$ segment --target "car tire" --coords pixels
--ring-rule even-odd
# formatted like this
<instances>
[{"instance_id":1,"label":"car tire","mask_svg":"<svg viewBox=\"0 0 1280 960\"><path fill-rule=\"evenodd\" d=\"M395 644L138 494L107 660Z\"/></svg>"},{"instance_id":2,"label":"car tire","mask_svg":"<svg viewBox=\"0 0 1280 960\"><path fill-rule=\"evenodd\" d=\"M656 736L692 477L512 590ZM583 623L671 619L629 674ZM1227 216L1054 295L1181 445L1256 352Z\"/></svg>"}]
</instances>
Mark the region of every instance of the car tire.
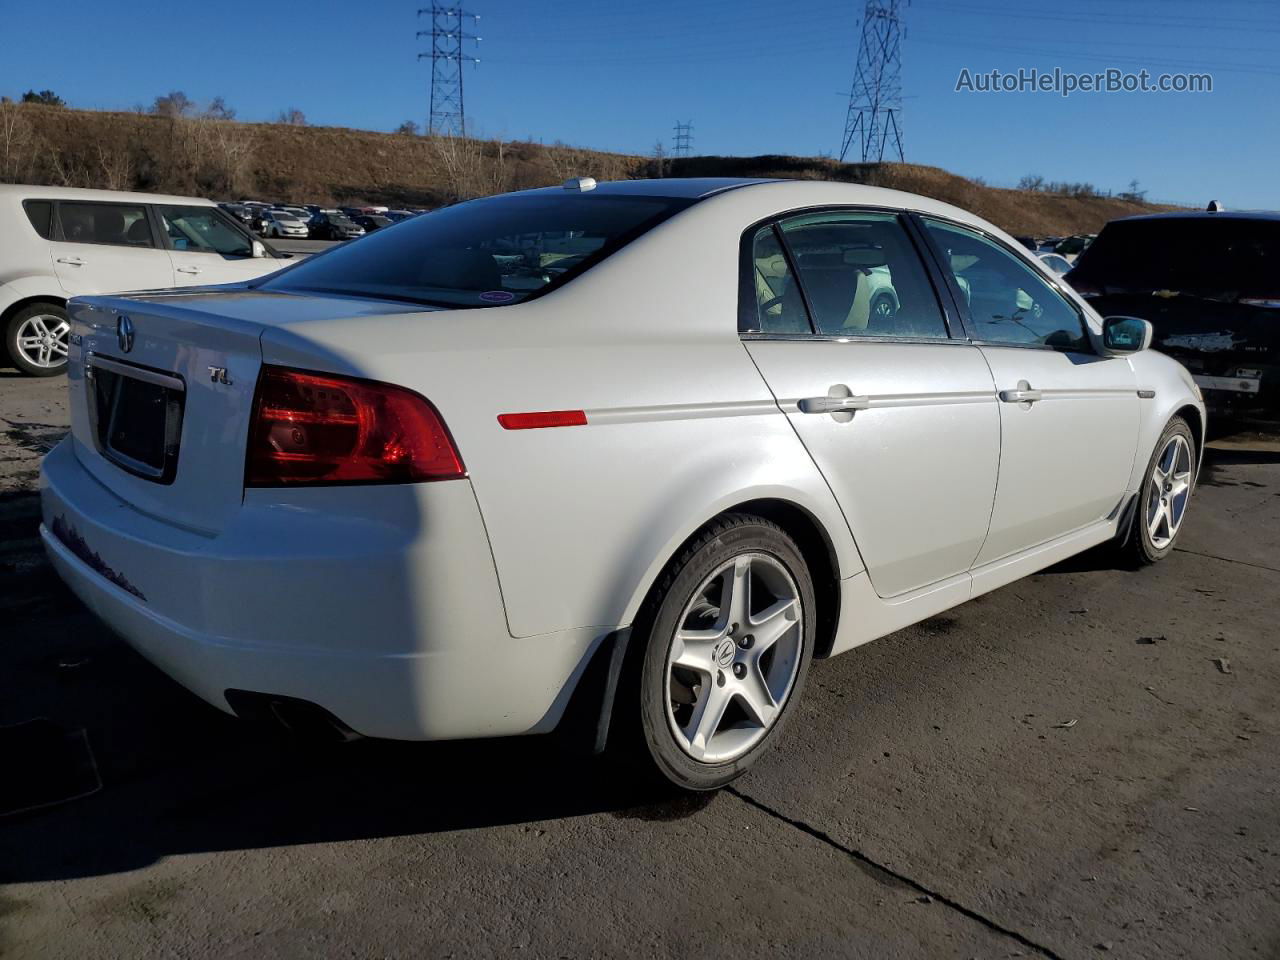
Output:
<instances>
[{"instance_id":1,"label":"car tire","mask_svg":"<svg viewBox=\"0 0 1280 960\"><path fill-rule=\"evenodd\" d=\"M768 519L748 514L728 514L714 521L689 541L663 571L636 620L621 706L629 716L622 719L624 749L649 770L682 790L705 791L722 787L748 770L778 737L803 690L816 638L816 612L812 579L799 548L787 533Z\"/></svg>"},{"instance_id":2,"label":"car tire","mask_svg":"<svg viewBox=\"0 0 1280 960\"><path fill-rule=\"evenodd\" d=\"M1198 462L1195 437L1186 420L1176 415L1169 421L1155 446L1144 473L1128 535L1122 546L1125 557L1132 566L1141 567L1156 563L1172 552L1182 528L1195 484Z\"/></svg>"},{"instance_id":3,"label":"car tire","mask_svg":"<svg viewBox=\"0 0 1280 960\"><path fill-rule=\"evenodd\" d=\"M18 370L30 376L45 377L61 375L66 372L69 331L68 316L64 307L50 302L32 304L17 311L10 317L5 329L5 346L11 361ZM39 343L33 343L33 338L39 338Z\"/></svg>"}]
</instances>

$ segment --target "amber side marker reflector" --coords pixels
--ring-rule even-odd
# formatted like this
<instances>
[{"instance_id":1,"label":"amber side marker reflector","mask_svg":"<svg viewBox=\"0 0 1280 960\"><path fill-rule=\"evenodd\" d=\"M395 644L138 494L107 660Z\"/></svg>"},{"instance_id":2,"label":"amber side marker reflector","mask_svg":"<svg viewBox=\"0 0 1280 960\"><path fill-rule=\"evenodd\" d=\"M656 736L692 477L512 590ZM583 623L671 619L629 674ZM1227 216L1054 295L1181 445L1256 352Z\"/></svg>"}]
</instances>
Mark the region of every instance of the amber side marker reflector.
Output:
<instances>
[{"instance_id":1,"label":"amber side marker reflector","mask_svg":"<svg viewBox=\"0 0 1280 960\"><path fill-rule=\"evenodd\" d=\"M511 430L532 429L586 425L588 421L584 410L571 410L567 411L555 411L500 414L496 419L504 429Z\"/></svg>"}]
</instances>

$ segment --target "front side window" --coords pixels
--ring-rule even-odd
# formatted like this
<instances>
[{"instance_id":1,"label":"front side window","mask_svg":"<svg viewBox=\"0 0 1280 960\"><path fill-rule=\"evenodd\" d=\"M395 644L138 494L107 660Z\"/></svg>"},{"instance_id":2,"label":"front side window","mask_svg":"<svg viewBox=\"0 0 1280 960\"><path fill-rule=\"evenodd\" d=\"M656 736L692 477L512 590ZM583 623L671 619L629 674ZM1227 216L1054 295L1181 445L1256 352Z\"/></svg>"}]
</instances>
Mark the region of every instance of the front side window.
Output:
<instances>
[{"instance_id":1,"label":"front side window","mask_svg":"<svg viewBox=\"0 0 1280 960\"><path fill-rule=\"evenodd\" d=\"M974 338L984 342L1047 346L1069 350L1089 350L1089 342L1082 318L1078 311L1032 267L1003 247L973 231L925 218L926 228L939 248L968 307Z\"/></svg>"},{"instance_id":2,"label":"front side window","mask_svg":"<svg viewBox=\"0 0 1280 960\"><path fill-rule=\"evenodd\" d=\"M140 247L153 247L153 239L145 208L140 205L64 202L58 204L58 214L62 230L62 239L68 242L105 244Z\"/></svg>"},{"instance_id":3,"label":"front side window","mask_svg":"<svg viewBox=\"0 0 1280 960\"><path fill-rule=\"evenodd\" d=\"M781 223L782 235L794 262L818 333L830 336L858 336L945 339L948 335L944 317L928 275L898 217L890 213L843 211L804 215Z\"/></svg>"},{"instance_id":4,"label":"front side window","mask_svg":"<svg viewBox=\"0 0 1280 960\"><path fill-rule=\"evenodd\" d=\"M210 253L230 257L252 257L251 241L227 222L213 208L200 206L165 206L158 207L163 225L173 249L178 251Z\"/></svg>"},{"instance_id":5,"label":"front side window","mask_svg":"<svg viewBox=\"0 0 1280 960\"><path fill-rule=\"evenodd\" d=\"M486 307L517 302L571 279L693 202L682 198L567 193L506 195L470 201L401 223L395 230L375 231L357 244L345 245L262 282L261 288L286 292L325 292L445 306Z\"/></svg>"}]
</instances>

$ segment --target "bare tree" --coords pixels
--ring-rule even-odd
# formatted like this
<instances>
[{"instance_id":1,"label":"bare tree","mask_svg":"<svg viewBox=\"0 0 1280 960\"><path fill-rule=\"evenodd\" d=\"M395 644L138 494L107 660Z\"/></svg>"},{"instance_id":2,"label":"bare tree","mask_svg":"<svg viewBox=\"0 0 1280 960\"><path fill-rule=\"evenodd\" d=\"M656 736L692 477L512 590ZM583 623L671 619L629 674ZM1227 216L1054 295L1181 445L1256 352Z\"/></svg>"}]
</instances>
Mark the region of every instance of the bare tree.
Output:
<instances>
[{"instance_id":1,"label":"bare tree","mask_svg":"<svg viewBox=\"0 0 1280 960\"><path fill-rule=\"evenodd\" d=\"M502 141L487 142L471 137L436 137L427 139L429 155L440 178L444 182L450 201L456 201L503 192L508 186L511 175L507 165L506 146Z\"/></svg>"},{"instance_id":2,"label":"bare tree","mask_svg":"<svg viewBox=\"0 0 1280 960\"><path fill-rule=\"evenodd\" d=\"M228 121L233 120L236 116L236 110L228 106L222 96L217 96L209 103L203 114L210 119Z\"/></svg>"},{"instance_id":3,"label":"bare tree","mask_svg":"<svg viewBox=\"0 0 1280 960\"><path fill-rule=\"evenodd\" d=\"M30 120L23 114L20 106L9 100L0 105L0 180L15 182L28 179L34 161L36 136Z\"/></svg>"},{"instance_id":4,"label":"bare tree","mask_svg":"<svg viewBox=\"0 0 1280 960\"><path fill-rule=\"evenodd\" d=\"M134 187L134 165L133 158L127 147L108 147L99 141L96 145L97 159L101 174L101 183L106 190L128 190Z\"/></svg>"},{"instance_id":5,"label":"bare tree","mask_svg":"<svg viewBox=\"0 0 1280 960\"><path fill-rule=\"evenodd\" d=\"M174 118L183 117L195 110L195 104L183 91L171 91L168 95L156 96L151 111L155 115Z\"/></svg>"},{"instance_id":6,"label":"bare tree","mask_svg":"<svg viewBox=\"0 0 1280 960\"><path fill-rule=\"evenodd\" d=\"M219 191L230 194L242 192L248 185L248 176L254 153L256 136L251 126L215 120L209 124L210 149L209 154L210 165L219 182L215 185Z\"/></svg>"},{"instance_id":7,"label":"bare tree","mask_svg":"<svg viewBox=\"0 0 1280 960\"><path fill-rule=\"evenodd\" d=\"M299 109L295 107L288 107L280 112L275 122L279 124L302 126L307 125L307 121L303 112Z\"/></svg>"},{"instance_id":8,"label":"bare tree","mask_svg":"<svg viewBox=\"0 0 1280 960\"><path fill-rule=\"evenodd\" d=\"M666 148L662 141L658 139L655 143L651 156L651 161L652 175L658 178L663 178L666 174L668 165Z\"/></svg>"},{"instance_id":9,"label":"bare tree","mask_svg":"<svg viewBox=\"0 0 1280 960\"><path fill-rule=\"evenodd\" d=\"M416 136L419 132L419 127L417 123L411 120L408 120L398 126L394 132L398 134Z\"/></svg>"}]
</instances>

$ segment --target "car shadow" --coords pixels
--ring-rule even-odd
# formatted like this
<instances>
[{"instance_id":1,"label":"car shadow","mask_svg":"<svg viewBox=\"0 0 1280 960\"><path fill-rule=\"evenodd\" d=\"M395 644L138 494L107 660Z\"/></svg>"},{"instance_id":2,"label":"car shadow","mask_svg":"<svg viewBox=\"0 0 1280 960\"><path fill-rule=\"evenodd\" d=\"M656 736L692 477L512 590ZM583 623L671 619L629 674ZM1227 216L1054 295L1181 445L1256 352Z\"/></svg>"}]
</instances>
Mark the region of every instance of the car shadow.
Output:
<instances>
[{"instance_id":1,"label":"car shadow","mask_svg":"<svg viewBox=\"0 0 1280 960\"><path fill-rule=\"evenodd\" d=\"M439 743L411 743L368 740L328 744L300 740L222 713L183 689L102 627L64 588L56 586L52 594L13 609L11 635L0 647L0 726L45 716L69 731L85 730L103 786L96 794L32 812L0 817L0 884L115 874L136 869L173 855L457 831L603 813L636 819L676 819L693 815L714 798L681 796L636 775L618 762L590 756L582 742L551 736ZM5 764L5 777L40 775Z\"/></svg>"}]
</instances>

